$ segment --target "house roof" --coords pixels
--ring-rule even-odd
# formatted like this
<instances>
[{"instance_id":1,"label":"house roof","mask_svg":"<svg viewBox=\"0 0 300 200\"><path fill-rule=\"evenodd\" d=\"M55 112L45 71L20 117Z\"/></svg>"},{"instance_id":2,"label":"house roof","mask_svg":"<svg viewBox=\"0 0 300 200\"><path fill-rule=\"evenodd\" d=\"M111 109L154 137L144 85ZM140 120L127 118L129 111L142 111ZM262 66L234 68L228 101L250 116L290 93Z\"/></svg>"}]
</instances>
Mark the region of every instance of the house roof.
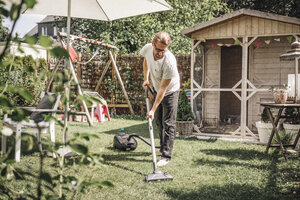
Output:
<instances>
[{"instance_id":1,"label":"house roof","mask_svg":"<svg viewBox=\"0 0 300 200\"><path fill-rule=\"evenodd\" d=\"M26 35L31 36L36 36L34 35L38 34L38 26L37 25L33 27L30 31L26 33Z\"/></svg>"},{"instance_id":2,"label":"house roof","mask_svg":"<svg viewBox=\"0 0 300 200\"><path fill-rule=\"evenodd\" d=\"M38 22L38 24L43 23L54 22L55 20L55 16L49 15L50 16L46 16L42 21Z\"/></svg>"},{"instance_id":3,"label":"house roof","mask_svg":"<svg viewBox=\"0 0 300 200\"><path fill-rule=\"evenodd\" d=\"M262 19L280 22L300 26L300 19L296 18L279 15L273 14L268 13L255 10L243 9L241 9L236 11L211 20L194 26L190 28L185 29L181 31L182 34L188 36L188 37L192 37L193 33L198 32L200 31L208 28L231 20L231 21L237 18L240 18L244 16L254 17Z\"/></svg>"}]
</instances>

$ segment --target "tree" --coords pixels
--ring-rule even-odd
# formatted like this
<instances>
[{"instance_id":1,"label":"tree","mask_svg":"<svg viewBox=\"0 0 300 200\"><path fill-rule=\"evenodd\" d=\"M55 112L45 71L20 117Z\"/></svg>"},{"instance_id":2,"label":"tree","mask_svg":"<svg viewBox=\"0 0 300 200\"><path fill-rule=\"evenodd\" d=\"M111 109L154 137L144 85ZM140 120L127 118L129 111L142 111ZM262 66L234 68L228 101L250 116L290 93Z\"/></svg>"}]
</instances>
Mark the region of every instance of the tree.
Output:
<instances>
[{"instance_id":1,"label":"tree","mask_svg":"<svg viewBox=\"0 0 300 200\"><path fill-rule=\"evenodd\" d=\"M170 48L170 50L176 54L186 54L190 53L190 39L182 35L181 32L184 29L209 20L222 14L229 12L225 3L220 0L192 0L188 1L184 0L166 0L173 8L173 10L156 13L154 13L108 22L84 19L72 19L71 33L77 35L82 35L82 37L93 38L98 38L98 39L116 46L120 49L120 54L138 54L139 50L147 43L151 42L153 35L159 31L166 31L171 35L172 41Z\"/></svg>"},{"instance_id":2,"label":"tree","mask_svg":"<svg viewBox=\"0 0 300 200\"><path fill-rule=\"evenodd\" d=\"M243 8L251 9L266 12L282 15L300 18L300 0L276 0L278 1L270 0L246 0L248 1L242 0L222 0L222 2L224 2L229 6L227 7L233 10L237 10Z\"/></svg>"}]
</instances>

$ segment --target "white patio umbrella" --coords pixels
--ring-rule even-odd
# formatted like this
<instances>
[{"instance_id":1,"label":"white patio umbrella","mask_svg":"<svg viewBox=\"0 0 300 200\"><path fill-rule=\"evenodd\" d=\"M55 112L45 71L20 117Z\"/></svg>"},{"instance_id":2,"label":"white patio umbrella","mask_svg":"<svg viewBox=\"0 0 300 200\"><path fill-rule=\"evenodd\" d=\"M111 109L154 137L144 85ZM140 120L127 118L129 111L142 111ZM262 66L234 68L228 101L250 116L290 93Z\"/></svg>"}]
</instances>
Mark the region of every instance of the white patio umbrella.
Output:
<instances>
[{"instance_id":1,"label":"white patio umbrella","mask_svg":"<svg viewBox=\"0 0 300 200\"><path fill-rule=\"evenodd\" d=\"M71 17L79 18L83 18L107 21L112 21L118 19L139 15L153 12L157 12L161 11L170 10L172 7L165 2L165 0L38 0L38 2L33 9L29 9L24 12L26 14L39 14L46 15L63 16L67 16L67 48L69 45L70 25L71 21ZM21 1L19 0L11 0L14 1Z\"/></svg>"},{"instance_id":2,"label":"white patio umbrella","mask_svg":"<svg viewBox=\"0 0 300 200\"><path fill-rule=\"evenodd\" d=\"M83 18L107 21L112 21L118 19L149 13L169 10L173 8L167 4L165 0L37 0L37 4L35 5L33 9L24 10L23 13L26 14L39 14L46 15L63 16L67 16L67 48L69 48L70 40L70 31L71 17L79 18ZM5 4L9 6L13 2L21 2L21 0L4 0ZM67 123L67 115L65 115L65 126ZM65 132L65 143L67 136L67 132ZM70 64L68 61L68 67Z\"/></svg>"},{"instance_id":3,"label":"white patio umbrella","mask_svg":"<svg viewBox=\"0 0 300 200\"><path fill-rule=\"evenodd\" d=\"M162 11L172 9L164 0L38 0L38 2L33 9L28 10L24 13L33 14L53 15L58 16L68 16L67 9L68 7L70 10L70 16L77 18L83 18L94 19L98 20L111 21L122 18L139 15L147 13Z\"/></svg>"}]
</instances>

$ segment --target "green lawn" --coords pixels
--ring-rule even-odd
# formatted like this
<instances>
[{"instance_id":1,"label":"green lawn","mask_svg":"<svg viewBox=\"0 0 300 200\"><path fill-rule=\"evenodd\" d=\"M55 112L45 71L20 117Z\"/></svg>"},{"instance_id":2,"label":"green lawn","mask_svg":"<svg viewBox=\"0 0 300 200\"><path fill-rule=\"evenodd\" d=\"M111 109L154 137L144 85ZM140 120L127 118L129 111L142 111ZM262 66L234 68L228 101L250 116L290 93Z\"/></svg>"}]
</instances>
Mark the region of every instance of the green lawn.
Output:
<instances>
[{"instance_id":1,"label":"green lawn","mask_svg":"<svg viewBox=\"0 0 300 200\"><path fill-rule=\"evenodd\" d=\"M81 178L98 181L111 181L115 187L104 187L100 189L92 185L83 193L75 194L71 193L67 194L67 199L142 199L242 199L287 199L291 200L299 198L300 192L300 173L299 168L300 164L299 157L293 156L285 163L280 151L272 149L268 154L264 153L265 146L217 140L199 140L195 138L176 138L174 148L172 161L160 170L173 174L174 181L148 183L144 181L145 176L153 172L151 148L138 139L138 149L132 152L122 152L113 149L113 136L119 132L120 128L125 128L126 133L137 133L149 139L147 121L138 120L112 119L112 122L98 123L91 127L86 123L70 122L69 137L76 132L84 132L98 135L99 139L94 139L88 143L89 150L96 156L104 158L105 168L98 168L77 164L78 158L69 158L66 163L70 167L65 173ZM22 153L21 162L15 166L37 174L39 167L39 152L32 153ZM34 190L35 180L31 182L25 181L10 181L7 185L15 190ZM45 171L52 172L57 166L51 157L44 159ZM57 126L56 134L58 140L62 140L61 128ZM156 144L160 143L156 135ZM47 189L43 191L50 193Z\"/></svg>"}]
</instances>

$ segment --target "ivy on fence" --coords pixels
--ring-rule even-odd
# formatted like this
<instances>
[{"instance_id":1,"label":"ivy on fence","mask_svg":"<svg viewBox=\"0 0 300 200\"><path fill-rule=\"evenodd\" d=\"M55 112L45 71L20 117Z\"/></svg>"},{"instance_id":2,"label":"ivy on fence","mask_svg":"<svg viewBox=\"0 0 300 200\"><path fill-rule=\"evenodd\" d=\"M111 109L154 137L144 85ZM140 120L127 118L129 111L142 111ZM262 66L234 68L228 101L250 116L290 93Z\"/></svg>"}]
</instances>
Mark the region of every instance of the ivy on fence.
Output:
<instances>
[{"instance_id":1,"label":"ivy on fence","mask_svg":"<svg viewBox=\"0 0 300 200\"><path fill-rule=\"evenodd\" d=\"M134 111L136 115L145 115L146 110L145 99L144 91L142 87L143 79L143 57L139 56L131 55L123 55L117 57L117 64L123 83L128 95ZM96 56L92 61L84 65L82 64L75 64L75 70L77 73L81 86L83 90L87 90L94 91L96 87L97 83L100 78L109 59L108 56ZM123 92L117 78L116 74L111 65L107 71L101 84L98 91L101 96L106 100L108 104L125 104L127 103ZM190 55L176 55L177 62L177 66L180 74L181 82L181 87L190 77ZM129 109L127 108L110 108L113 114L130 114ZM81 62L85 62L90 59L90 55L81 55L80 58Z\"/></svg>"}]
</instances>

